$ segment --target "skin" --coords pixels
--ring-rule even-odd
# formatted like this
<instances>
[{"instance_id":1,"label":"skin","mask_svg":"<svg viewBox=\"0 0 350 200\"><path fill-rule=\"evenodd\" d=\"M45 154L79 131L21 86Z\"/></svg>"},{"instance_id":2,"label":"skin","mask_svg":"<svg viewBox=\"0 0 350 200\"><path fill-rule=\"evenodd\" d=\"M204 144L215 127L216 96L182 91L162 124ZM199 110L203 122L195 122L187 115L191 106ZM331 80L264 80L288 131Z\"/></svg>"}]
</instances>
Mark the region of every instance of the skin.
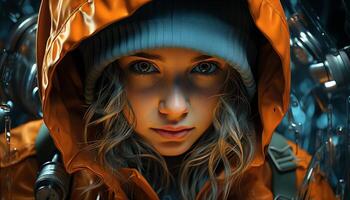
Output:
<instances>
[{"instance_id":1,"label":"skin","mask_svg":"<svg viewBox=\"0 0 350 200\"><path fill-rule=\"evenodd\" d=\"M222 91L225 80L227 76L228 65L224 60L217 58L204 55L197 51L181 48L159 48L140 52L120 58L118 62L123 72L126 95L130 106L124 108L123 113L129 123L136 122L134 130L141 137L150 144L163 156L176 156L184 153L202 136L212 123L214 110L218 102L218 96ZM181 126L194 127L184 137L174 139L165 137L156 132L153 128L161 128L169 125L174 127ZM135 118L131 117L133 111Z\"/></svg>"}]
</instances>

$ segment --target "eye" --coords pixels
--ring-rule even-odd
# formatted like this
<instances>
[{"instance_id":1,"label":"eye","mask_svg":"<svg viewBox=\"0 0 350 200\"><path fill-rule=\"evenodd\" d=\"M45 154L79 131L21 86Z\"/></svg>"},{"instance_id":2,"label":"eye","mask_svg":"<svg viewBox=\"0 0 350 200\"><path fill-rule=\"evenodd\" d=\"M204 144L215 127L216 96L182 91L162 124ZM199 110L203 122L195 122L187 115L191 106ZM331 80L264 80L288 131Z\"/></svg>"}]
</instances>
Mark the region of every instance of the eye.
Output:
<instances>
[{"instance_id":1,"label":"eye","mask_svg":"<svg viewBox=\"0 0 350 200\"><path fill-rule=\"evenodd\" d=\"M140 74L148 74L155 73L159 72L157 68L152 63L145 61L137 61L139 62L135 62L131 64L130 63L129 69L134 72Z\"/></svg>"},{"instance_id":2,"label":"eye","mask_svg":"<svg viewBox=\"0 0 350 200\"><path fill-rule=\"evenodd\" d=\"M192 69L191 73L197 73L205 75L209 75L215 73L218 69L218 64L213 62L203 62L201 63L200 63Z\"/></svg>"}]
</instances>

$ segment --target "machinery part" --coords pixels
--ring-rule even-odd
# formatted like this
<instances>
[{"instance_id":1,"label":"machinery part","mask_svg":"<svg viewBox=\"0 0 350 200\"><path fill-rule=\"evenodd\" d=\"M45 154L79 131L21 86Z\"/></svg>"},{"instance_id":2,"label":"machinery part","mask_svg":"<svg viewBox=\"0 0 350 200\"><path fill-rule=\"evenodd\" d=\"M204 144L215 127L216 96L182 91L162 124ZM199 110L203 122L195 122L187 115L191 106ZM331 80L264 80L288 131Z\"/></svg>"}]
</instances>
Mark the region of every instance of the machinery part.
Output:
<instances>
[{"instance_id":1,"label":"machinery part","mask_svg":"<svg viewBox=\"0 0 350 200\"><path fill-rule=\"evenodd\" d=\"M36 40L37 20L37 15L33 15L18 22L13 30L7 46L2 51L0 62L0 74L1 78L0 85L0 98L1 102L12 101L15 106L19 106L25 111L36 117L42 117L40 100L39 95L39 90L37 86L37 70L35 56L35 48L34 50Z\"/></svg>"},{"instance_id":2,"label":"machinery part","mask_svg":"<svg viewBox=\"0 0 350 200\"><path fill-rule=\"evenodd\" d=\"M42 167L37 179L35 183L35 196L36 200L62 200L66 199L69 193L70 183L70 175L66 172L61 160L60 156L57 152L54 156L51 161L45 163Z\"/></svg>"},{"instance_id":3,"label":"machinery part","mask_svg":"<svg viewBox=\"0 0 350 200\"><path fill-rule=\"evenodd\" d=\"M336 85L339 86L346 86L350 84L350 79L349 81L348 76L350 73L350 58L349 60L350 52L350 46L348 46L334 53L327 54L324 62L317 63L313 64L310 65L310 72L314 79L321 83L325 84L325 88L326 86L328 88ZM334 83L331 82L334 81Z\"/></svg>"}]
</instances>

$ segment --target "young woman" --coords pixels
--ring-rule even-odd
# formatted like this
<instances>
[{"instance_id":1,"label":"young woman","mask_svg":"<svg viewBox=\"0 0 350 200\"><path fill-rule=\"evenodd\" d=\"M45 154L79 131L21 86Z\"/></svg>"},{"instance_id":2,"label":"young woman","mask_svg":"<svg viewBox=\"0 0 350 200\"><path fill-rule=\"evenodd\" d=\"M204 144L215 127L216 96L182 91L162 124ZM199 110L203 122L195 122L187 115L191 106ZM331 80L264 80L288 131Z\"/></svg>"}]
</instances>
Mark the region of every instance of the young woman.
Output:
<instances>
[{"instance_id":1,"label":"young woman","mask_svg":"<svg viewBox=\"0 0 350 200\"><path fill-rule=\"evenodd\" d=\"M77 51L81 58L85 72L85 88L84 93L88 108L85 117L85 137L89 149L97 151L99 163L116 174L121 182L129 183L121 176L119 168L136 168L146 179L160 197L179 197L193 199L207 180L211 180L211 191L208 198L218 198L216 177L220 172L224 172L225 183L224 196L227 197L231 186L240 176L253 158L255 129L250 111L249 100L254 97L255 83L249 64L255 62L256 48L253 39L254 30L245 2L203 2L199 5L194 1L156 1L137 10L130 18L122 20L107 27L81 44ZM90 125L97 126L97 130L89 131ZM133 185L127 195L132 195Z\"/></svg>"},{"instance_id":2,"label":"young woman","mask_svg":"<svg viewBox=\"0 0 350 200\"><path fill-rule=\"evenodd\" d=\"M229 190L230 184L241 175L252 159L254 150L254 126L249 116L249 101L243 92L244 86L239 82L239 77L224 60L202 54L192 50L180 48L162 48L153 50L146 50L133 55L120 58L117 63L112 65L103 73L95 102L90 105L86 117L88 126L102 124L103 128L99 129L99 133L92 136L90 131L85 137L90 141L91 149L95 149L99 155L99 162L118 174L118 169L125 167L132 167L138 170L161 196L185 197L193 199L206 180L214 180L219 173L224 169L227 180L225 187ZM212 181L213 191L211 195L216 196L216 183ZM172 178L171 182L167 185L167 178Z\"/></svg>"},{"instance_id":3,"label":"young woman","mask_svg":"<svg viewBox=\"0 0 350 200\"><path fill-rule=\"evenodd\" d=\"M67 171L74 174L71 198L160 199L273 199L271 184L271 167L266 160L266 151L274 131L288 109L290 85L289 52L289 34L283 11L278 1L258 0L208 1L142 0L132 1L116 0L67 1L42 1L39 17L37 53L44 119L57 147L60 151ZM296 184L300 185L309 159L304 152L298 153L299 159L296 168Z\"/></svg>"}]
</instances>

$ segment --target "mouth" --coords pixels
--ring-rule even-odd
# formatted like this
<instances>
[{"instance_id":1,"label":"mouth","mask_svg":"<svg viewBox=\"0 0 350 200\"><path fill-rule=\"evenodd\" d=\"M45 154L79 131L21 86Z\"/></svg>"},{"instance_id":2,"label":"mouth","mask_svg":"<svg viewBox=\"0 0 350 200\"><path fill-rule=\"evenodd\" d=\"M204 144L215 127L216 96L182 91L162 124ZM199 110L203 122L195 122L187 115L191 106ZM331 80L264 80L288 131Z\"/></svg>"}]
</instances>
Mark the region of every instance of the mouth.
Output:
<instances>
[{"instance_id":1,"label":"mouth","mask_svg":"<svg viewBox=\"0 0 350 200\"><path fill-rule=\"evenodd\" d=\"M183 126L179 127L167 126L165 126L161 128L150 128L160 135L165 138L170 139L183 139L190 131L194 129L194 127L187 127Z\"/></svg>"}]
</instances>

